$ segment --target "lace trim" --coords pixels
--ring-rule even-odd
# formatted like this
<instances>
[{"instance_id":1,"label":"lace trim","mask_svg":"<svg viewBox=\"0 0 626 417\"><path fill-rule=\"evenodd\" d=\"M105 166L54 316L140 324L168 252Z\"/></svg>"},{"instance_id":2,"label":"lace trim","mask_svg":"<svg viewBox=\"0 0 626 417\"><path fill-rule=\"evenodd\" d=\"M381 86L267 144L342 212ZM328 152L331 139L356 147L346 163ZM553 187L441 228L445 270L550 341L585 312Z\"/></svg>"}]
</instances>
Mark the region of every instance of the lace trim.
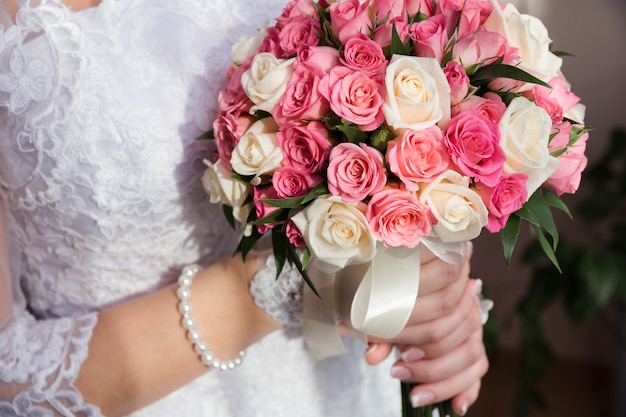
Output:
<instances>
[{"instance_id":1,"label":"lace trim","mask_svg":"<svg viewBox=\"0 0 626 417\"><path fill-rule=\"evenodd\" d=\"M76 319L66 318L37 321L30 313L24 313L0 333L0 379L4 384L0 385L0 393L3 398L13 397L12 402L0 401L0 414L4 417L66 416L87 417L100 417L101 413L97 407L84 403L82 396L73 385L80 368L88 353L88 343L97 320L95 312Z\"/></svg>"},{"instance_id":2,"label":"lace trim","mask_svg":"<svg viewBox=\"0 0 626 417\"><path fill-rule=\"evenodd\" d=\"M272 317L278 322L288 327L297 327L302 325L302 290L303 280L297 268L287 263L286 263L277 280L276 275L276 265L274 256L268 256L265 263L265 267L258 272L251 283L250 290L257 305L262 308Z\"/></svg>"}]
</instances>

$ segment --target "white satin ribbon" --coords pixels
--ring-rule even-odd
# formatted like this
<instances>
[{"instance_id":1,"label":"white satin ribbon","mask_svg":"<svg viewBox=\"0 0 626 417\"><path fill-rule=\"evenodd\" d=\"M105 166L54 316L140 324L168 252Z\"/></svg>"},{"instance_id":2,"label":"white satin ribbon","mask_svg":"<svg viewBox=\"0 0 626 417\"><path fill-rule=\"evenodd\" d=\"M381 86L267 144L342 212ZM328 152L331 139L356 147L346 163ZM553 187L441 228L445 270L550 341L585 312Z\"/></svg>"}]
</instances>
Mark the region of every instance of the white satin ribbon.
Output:
<instances>
[{"instance_id":1,"label":"white satin ribbon","mask_svg":"<svg viewBox=\"0 0 626 417\"><path fill-rule=\"evenodd\" d=\"M372 261L363 264L351 265L339 270L317 259L312 261L307 270L310 278L322 298L317 297L306 285L304 292L304 334L306 342L313 356L317 360L344 353L345 349L339 333L338 321L344 323L347 329L352 329L363 342L367 343L367 334L383 338L391 338L397 335L405 326L413 309L418 292L420 275L420 246L414 249L399 247L386 247L379 243L376 255ZM448 263L457 263L463 261L463 256L461 243L443 243L438 239L430 237L423 240L424 245L440 258Z\"/></svg>"}]
</instances>

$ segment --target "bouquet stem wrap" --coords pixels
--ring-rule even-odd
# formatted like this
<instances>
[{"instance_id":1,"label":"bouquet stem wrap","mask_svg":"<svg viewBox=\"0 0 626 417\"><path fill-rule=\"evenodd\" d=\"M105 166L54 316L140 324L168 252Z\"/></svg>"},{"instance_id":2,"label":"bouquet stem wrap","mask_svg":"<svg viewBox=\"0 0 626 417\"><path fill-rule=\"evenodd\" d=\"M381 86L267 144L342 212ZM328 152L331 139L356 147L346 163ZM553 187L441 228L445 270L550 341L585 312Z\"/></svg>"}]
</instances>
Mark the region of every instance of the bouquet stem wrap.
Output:
<instances>
[{"instance_id":1,"label":"bouquet stem wrap","mask_svg":"<svg viewBox=\"0 0 626 417\"><path fill-rule=\"evenodd\" d=\"M309 264L308 273L311 280L320 295L318 298L307 285L304 290L304 333L307 344L316 360L344 353L345 349L339 333L338 321L350 327L356 332L358 338L367 344L367 335L388 339L393 338L405 327L412 311L418 294L420 277L420 255L421 245L411 249L403 247L387 247L379 243L375 257L369 262L350 265L340 269L316 259ZM424 245L444 261L451 263L459 263L464 259L460 242L444 243L437 239L431 237L423 240Z\"/></svg>"}]
</instances>

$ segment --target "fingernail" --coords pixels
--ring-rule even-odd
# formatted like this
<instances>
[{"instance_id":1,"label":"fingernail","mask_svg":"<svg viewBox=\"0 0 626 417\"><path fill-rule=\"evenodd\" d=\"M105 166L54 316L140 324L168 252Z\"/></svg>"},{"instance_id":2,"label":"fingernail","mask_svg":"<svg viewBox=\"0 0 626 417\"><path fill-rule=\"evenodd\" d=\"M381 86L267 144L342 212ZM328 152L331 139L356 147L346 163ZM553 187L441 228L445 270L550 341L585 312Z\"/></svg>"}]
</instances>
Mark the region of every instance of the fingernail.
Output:
<instances>
[{"instance_id":1,"label":"fingernail","mask_svg":"<svg viewBox=\"0 0 626 417\"><path fill-rule=\"evenodd\" d=\"M434 400L434 395L432 392L426 391L421 391L411 396L411 402L413 407L416 408L429 404L430 404L435 401Z\"/></svg>"},{"instance_id":2,"label":"fingernail","mask_svg":"<svg viewBox=\"0 0 626 417\"><path fill-rule=\"evenodd\" d=\"M364 354L364 356L367 356L374 352L377 349L378 345L377 343L370 343Z\"/></svg>"},{"instance_id":3,"label":"fingernail","mask_svg":"<svg viewBox=\"0 0 626 417\"><path fill-rule=\"evenodd\" d=\"M463 416L465 416L468 410L468 405L469 404L465 403L462 405L461 414Z\"/></svg>"},{"instance_id":4,"label":"fingernail","mask_svg":"<svg viewBox=\"0 0 626 417\"><path fill-rule=\"evenodd\" d=\"M467 244L467 257L470 259L473 253L473 243L470 241L468 241Z\"/></svg>"},{"instance_id":5,"label":"fingernail","mask_svg":"<svg viewBox=\"0 0 626 417\"><path fill-rule=\"evenodd\" d=\"M419 360L425 357L425 352L422 350L418 348L413 347L401 353L401 359L405 362L414 362Z\"/></svg>"},{"instance_id":6,"label":"fingernail","mask_svg":"<svg viewBox=\"0 0 626 417\"><path fill-rule=\"evenodd\" d=\"M480 279L475 279L473 285L473 290L475 294L476 295L480 294L482 290L483 286L483 281Z\"/></svg>"},{"instance_id":7,"label":"fingernail","mask_svg":"<svg viewBox=\"0 0 626 417\"><path fill-rule=\"evenodd\" d=\"M411 378L411 374L409 370L406 368L402 366L393 366L391 369L391 376L400 380L407 380Z\"/></svg>"}]
</instances>

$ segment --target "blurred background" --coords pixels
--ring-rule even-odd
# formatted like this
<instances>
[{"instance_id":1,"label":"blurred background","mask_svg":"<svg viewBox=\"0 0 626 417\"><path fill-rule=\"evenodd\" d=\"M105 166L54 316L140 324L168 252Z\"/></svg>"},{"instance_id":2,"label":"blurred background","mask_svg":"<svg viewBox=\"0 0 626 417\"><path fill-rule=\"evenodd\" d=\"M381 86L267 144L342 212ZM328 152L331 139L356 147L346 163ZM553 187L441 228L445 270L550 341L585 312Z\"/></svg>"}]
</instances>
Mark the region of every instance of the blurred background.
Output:
<instances>
[{"instance_id":1,"label":"blurred background","mask_svg":"<svg viewBox=\"0 0 626 417\"><path fill-rule=\"evenodd\" d=\"M563 276L524 258L524 252L532 240L532 233L523 228L510 269L505 265L499 236L485 233L475 241L471 275L483 279L488 294L496 303L487 331L488 345L492 349L490 370L484 381L479 401L468 413L469 417L568 416L605 417L626 417L626 316L622 300L626 299L626 209L624 193L626 189L626 152L620 154L622 146L626 149L626 134L615 134L618 128L626 129L626 0L513 0L520 11L540 18L548 29L555 50L565 51L575 56L564 58L563 71L573 90L587 107L586 123L593 127L587 147L589 166L577 195L562 197L574 214L574 219L555 215L565 248L573 249L564 254ZM610 175L619 176L617 188L599 187L597 181L608 184ZM582 216L577 210L581 204L588 214ZM607 159L606 154L615 156L614 160ZM589 167L600 165L591 173Z\"/></svg>"}]
</instances>

